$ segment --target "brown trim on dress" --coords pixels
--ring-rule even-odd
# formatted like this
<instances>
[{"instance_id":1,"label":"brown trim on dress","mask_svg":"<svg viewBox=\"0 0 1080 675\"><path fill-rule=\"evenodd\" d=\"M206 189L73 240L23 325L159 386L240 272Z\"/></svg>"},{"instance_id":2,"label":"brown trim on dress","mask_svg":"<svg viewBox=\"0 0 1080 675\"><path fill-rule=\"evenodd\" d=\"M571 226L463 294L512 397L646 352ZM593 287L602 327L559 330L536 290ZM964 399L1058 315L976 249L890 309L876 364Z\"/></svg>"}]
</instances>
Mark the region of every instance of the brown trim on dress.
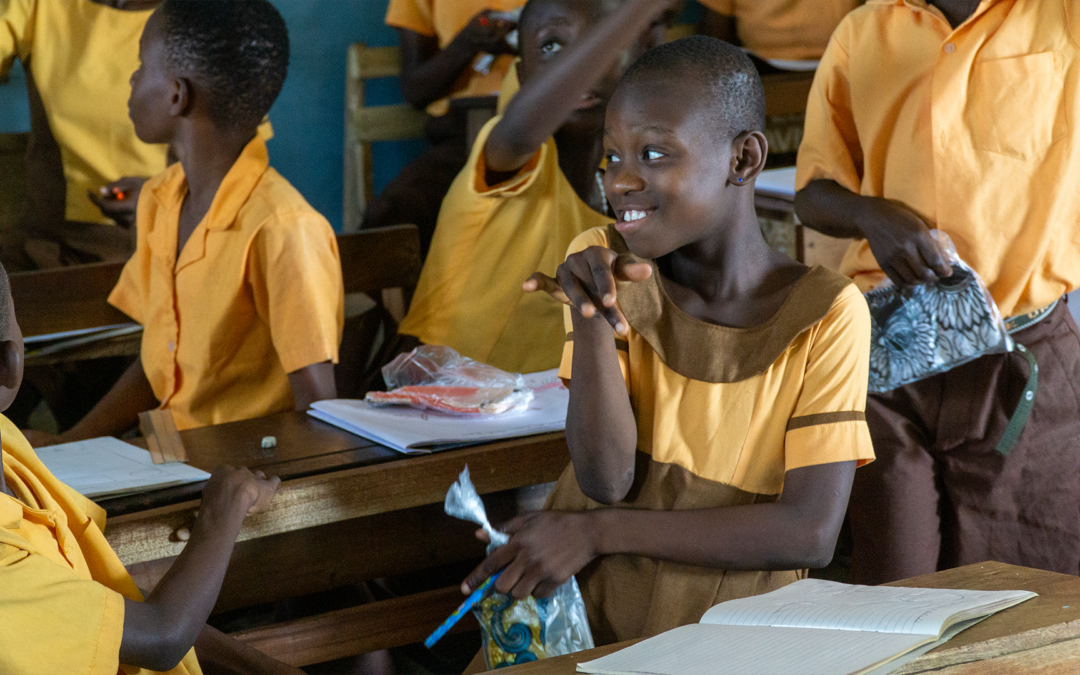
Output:
<instances>
[{"instance_id":1,"label":"brown trim on dress","mask_svg":"<svg viewBox=\"0 0 1080 675\"><path fill-rule=\"evenodd\" d=\"M620 351L629 352L629 345L628 341L616 338L615 341L616 349ZM566 342L574 342L574 331L569 331L566 335Z\"/></svg>"},{"instance_id":2,"label":"brown trim on dress","mask_svg":"<svg viewBox=\"0 0 1080 675\"><path fill-rule=\"evenodd\" d=\"M790 418L785 431L791 431L808 427L851 421L865 422L866 416L864 412L858 411L844 411L840 412L833 412L808 415Z\"/></svg>"},{"instance_id":3,"label":"brown trim on dress","mask_svg":"<svg viewBox=\"0 0 1080 675\"><path fill-rule=\"evenodd\" d=\"M665 291L654 261L649 261L655 271L648 280L636 283L620 283L618 289L619 307L635 331L644 338L664 363L673 371L687 378L712 383L732 383L749 379L765 372L787 349L794 339L826 317L838 295L853 281L820 265L810 268L795 284L777 313L760 326L744 329L715 325L695 319L678 308ZM613 226L609 226L607 234L610 247L619 254L630 253L625 241Z\"/></svg>"}]
</instances>

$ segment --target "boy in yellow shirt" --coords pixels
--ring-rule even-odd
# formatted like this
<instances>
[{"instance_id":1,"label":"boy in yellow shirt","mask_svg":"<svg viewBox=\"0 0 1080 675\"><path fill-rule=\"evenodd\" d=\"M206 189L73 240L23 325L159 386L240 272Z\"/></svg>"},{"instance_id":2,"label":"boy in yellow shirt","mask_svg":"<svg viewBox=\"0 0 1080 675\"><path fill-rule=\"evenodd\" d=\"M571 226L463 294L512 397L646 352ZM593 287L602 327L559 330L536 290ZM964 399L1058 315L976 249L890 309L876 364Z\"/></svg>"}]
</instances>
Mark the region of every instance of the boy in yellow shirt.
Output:
<instances>
[{"instance_id":1,"label":"boy in yellow shirt","mask_svg":"<svg viewBox=\"0 0 1080 675\"><path fill-rule=\"evenodd\" d=\"M635 55L658 39L654 27L675 2L648 0L530 0L520 19L521 59L518 71L523 86L502 115L493 119L480 133L464 170L459 174L442 205L438 226L409 312L398 330L427 344L447 345L468 357L514 372L533 372L558 367L562 331L559 309L539 296L525 296L520 284L537 270L553 275L571 241L582 232L611 222L599 171L602 157L601 131L607 102L619 76Z\"/></svg>"},{"instance_id":2,"label":"boy in yellow shirt","mask_svg":"<svg viewBox=\"0 0 1080 675\"><path fill-rule=\"evenodd\" d=\"M1080 337L1061 296L1080 287L1080 194L1075 181L1080 172L1080 90L1080 2L926 0L872 1L851 13L839 26L815 75L798 162L796 211L803 223L832 236L854 238L840 269L866 291L888 277L901 286L933 282L950 274L929 232L939 228L986 283L1015 340L1025 351L987 356L944 373L869 398L866 415L880 460L857 477L852 494L853 574L863 583L880 583L989 559L1072 574L1080 574L1080 394Z\"/></svg>"},{"instance_id":3,"label":"boy in yellow shirt","mask_svg":"<svg viewBox=\"0 0 1080 675\"><path fill-rule=\"evenodd\" d=\"M205 625L216 600L237 534L245 516L268 507L280 481L229 466L215 471L203 490L200 512L186 546L170 570L145 601L104 537L104 510L54 478L13 424L0 414L0 440L2 444L0 475L0 671L8 675L37 675L42 673L135 674L145 669L183 675L202 673L196 653L210 672L301 673ZM0 412L8 409L22 381L23 339L16 321L7 272L0 265Z\"/></svg>"},{"instance_id":4,"label":"boy in yellow shirt","mask_svg":"<svg viewBox=\"0 0 1080 675\"><path fill-rule=\"evenodd\" d=\"M862 4L863 0L698 0L706 9L701 25L701 32L743 46L754 55L772 64L778 61L815 61L820 59L826 48L833 31L847 13Z\"/></svg>"},{"instance_id":5,"label":"boy in yellow shirt","mask_svg":"<svg viewBox=\"0 0 1080 675\"><path fill-rule=\"evenodd\" d=\"M136 424L138 412L159 406L172 410L179 429L246 419L308 405L336 395L332 362L336 360L343 322L343 284L335 236L330 226L281 175L269 167L265 144L255 131L283 86L288 62L288 35L283 19L266 0L238 2L190 2L166 0L149 20L140 43L141 66L132 77L130 114L141 139L172 145L181 161L147 183L139 199L137 247L109 301L144 326L141 358L84 419L59 438L66 441L118 433Z\"/></svg>"},{"instance_id":6,"label":"boy in yellow shirt","mask_svg":"<svg viewBox=\"0 0 1080 675\"><path fill-rule=\"evenodd\" d=\"M754 182L766 160L763 87L749 58L730 44L704 36L684 39L649 51L627 73L609 104L604 139L607 167L605 186L618 222L579 235L554 280L538 273L525 287L547 292L566 304L567 333L560 376L570 380L567 438L572 461L557 485L545 511L514 520L504 528L511 541L493 552L462 585L466 593L501 568L495 588L519 598L546 595L577 574L597 644L649 636L696 620L716 602L774 590L831 560L857 465L874 459L863 413L867 386L870 321L865 301L851 281L823 267L807 268L766 245L754 209Z\"/></svg>"}]
</instances>

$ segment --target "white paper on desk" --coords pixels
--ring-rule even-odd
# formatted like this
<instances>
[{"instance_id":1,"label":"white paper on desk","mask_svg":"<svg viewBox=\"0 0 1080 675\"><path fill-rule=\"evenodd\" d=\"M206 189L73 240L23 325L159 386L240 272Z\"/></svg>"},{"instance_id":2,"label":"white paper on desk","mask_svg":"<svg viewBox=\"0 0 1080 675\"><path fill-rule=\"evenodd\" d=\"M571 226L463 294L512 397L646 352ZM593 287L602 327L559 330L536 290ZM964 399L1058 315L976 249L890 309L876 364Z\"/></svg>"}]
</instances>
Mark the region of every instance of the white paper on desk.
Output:
<instances>
[{"instance_id":1,"label":"white paper on desk","mask_svg":"<svg viewBox=\"0 0 1080 675\"><path fill-rule=\"evenodd\" d=\"M524 375L526 384L535 390L535 397L525 411L489 416L463 416L428 410L418 410L402 406L376 407L359 400L336 400L316 402L309 411L310 415L350 432L407 454L426 453L465 445L564 430L569 394L558 378L557 369Z\"/></svg>"},{"instance_id":2,"label":"white paper on desk","mask_svg":"<svg viewBox=\"0 0 1080 675\"><path fill-rule=\"evenodd\" d=\"M773 169L761 172L755 180L755 194L793 202L795 198L796 172L796 167Z\"/></svg>"},{"instance_id":3,"label":"white paper on desk","mask_svg":"<svg viewBox=\"0 0 1080 675\"><path fill-rule=\"evenodd\" d=\"M148 491L159 488L208 480L210 474L182 463L154 464L148 451L111 437L105 437L35 449L36 453L45 466L61 481L88 498L112 497Z\"/></svg>"}]
</instances>

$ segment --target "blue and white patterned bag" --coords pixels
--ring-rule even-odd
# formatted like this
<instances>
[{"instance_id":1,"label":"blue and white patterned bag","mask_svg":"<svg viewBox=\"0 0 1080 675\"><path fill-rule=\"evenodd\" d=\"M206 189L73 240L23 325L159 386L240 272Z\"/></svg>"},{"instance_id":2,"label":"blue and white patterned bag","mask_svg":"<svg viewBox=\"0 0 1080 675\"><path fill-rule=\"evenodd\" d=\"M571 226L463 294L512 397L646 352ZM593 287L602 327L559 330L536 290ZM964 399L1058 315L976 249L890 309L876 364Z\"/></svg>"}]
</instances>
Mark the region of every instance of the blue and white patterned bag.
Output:
<instances>
[{"instance_id":1,"label":"blue and white patterned bag","mask_svg":"<svg viewBox=\"0 0 1080 675\"><path fill-rule=\"evenodd\" d=\"M871 342L869 391L879 393L944 372L988 354L1011 352L1015 348L1003 320L986 286L976 272L959 258L949 236L937 229L931 232L949 263L954 274L935 283L904 290L887 281L865 295L871 313Z\"/></svg>"}]
</instances>

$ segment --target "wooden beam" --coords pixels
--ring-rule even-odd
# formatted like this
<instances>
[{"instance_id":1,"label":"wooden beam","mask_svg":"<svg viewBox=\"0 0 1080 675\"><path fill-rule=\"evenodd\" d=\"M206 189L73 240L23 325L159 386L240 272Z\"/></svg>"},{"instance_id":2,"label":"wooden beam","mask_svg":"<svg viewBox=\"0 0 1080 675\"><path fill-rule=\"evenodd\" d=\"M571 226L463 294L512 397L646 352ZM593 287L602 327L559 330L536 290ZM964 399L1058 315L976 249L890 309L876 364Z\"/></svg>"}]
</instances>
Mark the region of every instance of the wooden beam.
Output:
<instances>
[{"instance_id":1,"label":"wooden beam","mask_svg":"<svg viewBox=\"0 0 1080 675\"><path fill-rule=\"evenodd\" d=\"M809 72L787 73L762 76L766 99L766 115L770 117L805 113L810 89L813 81L814 71Z\"/></svg>"},{"instance_id":2,"label":"wooden beam","mask_svg":"<svg viewBox=\"0 0 1080 675\"><path fill-rule=\"evenodd\" d=\"M418 228L413 225L396 225L388 227L367 230L357 233L337 236L342 267L345 293L360 292L377 295L378 291L389 288L414 288L418 281L422 263Z\"/></svg>"},{"instance_id":3,"label":"wooden beam","mask_svg":"<svg viewBox=\"0 0 1080 675\"><path fill-rule=\"evenodd\" d=\"M298 620L234 633L233 636L264 653L291 665L298 667L423 641L464 600L457 586L369 604ZM475 619L470 615L462 619L450 632L457 633L479 629Z\"/></svg>"},{"instance_id":4,"label":"wooden beam","mask_svg":"<svg viewBox=\"0 0 1080 675\"><path fill-rule=\"evenodd\" d=\"M11 290L19 324L25 337L128 323L131 319L107 303L107 298L119 279L124 263L113 262L80 265L57 269L14 273L10 275Z\"/></svg>"},{"instance_id":5,"label":"wooden beam","mask_svg":"<svg viewBox=\"0 0 1080 675\"><path fill-rule=\"evenodd\" d=\"M269 510L247 518L237 540L244 541L391 511L442 502L448 489L465 465L469 464L474 483L481 494L507 490L556 480L570 460L564 434L558 433L508 441L497 444L404 459L388 463L297 479L283 483ZM189 502L116 517L110 520L106 530L107 540L125 565L177 556L185 545L176 535L180 528L191 528L199 502Z\"/></svg>"}]
</instances>

